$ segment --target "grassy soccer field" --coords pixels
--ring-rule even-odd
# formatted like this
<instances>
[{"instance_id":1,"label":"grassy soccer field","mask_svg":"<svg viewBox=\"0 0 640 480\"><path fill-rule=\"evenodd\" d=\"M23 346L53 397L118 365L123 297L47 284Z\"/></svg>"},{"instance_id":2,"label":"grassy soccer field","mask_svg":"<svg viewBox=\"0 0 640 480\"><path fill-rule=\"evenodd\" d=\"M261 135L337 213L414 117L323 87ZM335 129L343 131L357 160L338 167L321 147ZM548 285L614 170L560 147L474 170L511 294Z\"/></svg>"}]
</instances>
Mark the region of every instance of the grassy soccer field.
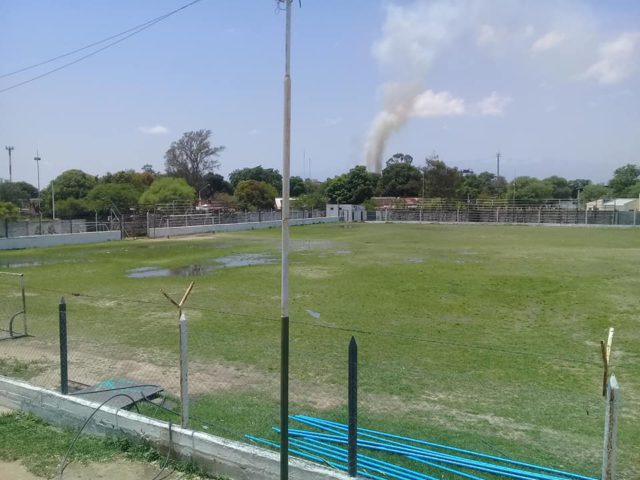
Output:
<instances>
[{"instance_id":1,"label":"grassy soccer field","mask_svg":"<svg viewBox=\"0 0 640 480\"><path fill-rule=\"evenodd\" d=\"M315 414L338 420L346 420L346 349L352 333L357 337L360 355L360 421L362 425L592 475L600 476L603 429L602 366L599 341L606 338L608 326L614 326L613 369L621 385L623 402L618 441L620 478L640 477L640 229L541 228L520 226L474 226L359 224L297 227L293 229L290 281L292 412ZM54 345L59 297L66 296L72 345L80 357L69 375L102 374L96 365L162 383L172 392L176 384L177 312L161 294L160 289L179 299L191 279L196 285L185 309L189 315L194 417L207 423L209 431L238 438L247 433L266 437L278 418L280 277L278 229L169 240L139 240L88 246L0 252L0 270L25 272L29 320L34 339L0 343L0 359L4 356L39 362L34 377L54 355L41 359L47 345ZM6 344L27 345L34 342L33 358ZM1 278L0 294L12 299L14 287Z\"/></svg>"}]
</instances>

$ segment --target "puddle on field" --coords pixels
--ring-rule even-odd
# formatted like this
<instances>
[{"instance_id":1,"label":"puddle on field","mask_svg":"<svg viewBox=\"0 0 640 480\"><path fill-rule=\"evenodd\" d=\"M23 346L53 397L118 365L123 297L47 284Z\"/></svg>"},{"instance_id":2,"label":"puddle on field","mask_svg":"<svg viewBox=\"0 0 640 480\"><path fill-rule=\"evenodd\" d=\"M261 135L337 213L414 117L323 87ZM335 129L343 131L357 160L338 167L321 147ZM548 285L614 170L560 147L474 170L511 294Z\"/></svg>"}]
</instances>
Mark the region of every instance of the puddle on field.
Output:
<instances>
[{"instance_id":1,"label":"puddle on field","mask_svg":"<svg viewBox=\"0 0 640 480\"><path fill-rule=\"evenodd\" d=\"M275 263L276 259L272 256L260 253L244 253L240 254L234 254L224 257L218 257L212 261L216 263L196 264L175 268L142 267L131 269L127 271L127 277L132 278L146 278L171 276L190 277L205 275L215 270L223 268L232 268L248 266L271 264Z\"/></svg>"},{"instance_id":2,"label":"puddle on field","mask_svg":"<svg viewBox=\"0 0 640 480\"><path fill-rule=\"evenodd\" d=\"M11 262L0 262L0 268L10 268L8 269L17 268L22 268L35 266L39 266L43 265L43 262L34 260L34 261Z\"/></svg>"}]
</instances>

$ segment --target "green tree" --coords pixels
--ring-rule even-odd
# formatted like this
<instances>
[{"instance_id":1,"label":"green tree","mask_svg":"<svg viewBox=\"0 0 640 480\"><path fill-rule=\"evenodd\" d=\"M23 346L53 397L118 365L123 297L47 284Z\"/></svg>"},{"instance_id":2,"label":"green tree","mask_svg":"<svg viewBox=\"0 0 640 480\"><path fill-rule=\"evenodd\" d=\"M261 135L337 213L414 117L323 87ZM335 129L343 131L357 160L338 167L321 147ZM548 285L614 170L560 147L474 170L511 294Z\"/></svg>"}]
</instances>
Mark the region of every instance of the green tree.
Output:
<instances>
[{"instance_id":1,"label":"green tree","mask_svg":"<svg viewBox=\"0 0 640 480\"><path fill-rule=\"evenodd\" d=\"M612 192L607 186L600 184L590 184L583 187L582 193L582 197L581 197L584 202L588 202L600 199L610 197Z\"/></svg>"},{"instance_id":2,"label":"green tree","mask_svg":"<svg viewBox=\"0 0 640 480\"><path fill-rule=\"evenodd\" d=\"M326 197L322 194L318 192L313 192L311 193L307 193L297 196L295 200L292 203L293 207L299 209L305 210L318 209L324 209L326 205L327 201Z\"/></svg>"},{"instance_id":3,"label":"green tree","mask_svg":"<svg viewBox=\"0 0 640 480\"><path fill-rule=\"evenodd\" d=\"M14 219L20 216L20 211L18 207L12 202L4 201L0 201L0 219Z\"/></svg>"},{"instance_id":4,"label":"green tree","mask_svg":"<svg viewBox=\"0 0 640 480\"><path fill-rule=\"evenodd\" d=\"M105 183L96 185L88 194L87 199L89 205L99 212L105 212L114 207L119 211L123 212L137 205L140 196L140 192L134 185L127 183Z\"/></svg>"},{"instance_id":5,"label":"green tree","mask_svg":"<svg viewBox=\"0 0 640 480\"><path fill-rule=\"evenodd\" d=\"M89 202L85 199L80 199L71 197L60 201L56 200L56 217L64 219L81 218L85 218L94 213L94 210ZM47 211L48 216L49 211Z\"/></svg>"},{"instance_id":6,"label":"green tree","mask_svg":"<svg viewBox=\"0 0 640 480\"><path fill-rule=\"evenodd\" d=\"M569 187L571 190L571 198L578 198L578 192L582 192L584 188L588 185L592 184L591 180L585 179L575 179L568 182Z\"/></svg>"},{"instance_id":7,"label":"green tree","mask_svg":"<svg viewBox=\"0 0 640 480\"><path fill-rule=\"evenodd\" d=\"M564 178L557 176L550 176L552 177L545 178L542 182L548 183L551 187L551 191L550 198L559 199L567 199L572 198L572 190L570 186L568 181Z\"/></svg>"},{"instance_id":8,"label":"green tree","mask_svg":"<svg viewBox=\"0 0 640 480\"><path fill-rule=\"evenodd\" d=\"M226 181L222 175L215 173L209 172L204 177L205 187L201 194L202 198L210 198L217 194L223 193L228 194L233 194L233 189L230 183Z\"/></svg>"},{"instance_id":9,"label":"green tree","mask_svg":"<svg viewBox=\"0 0 640 480\"><path fill-rule=\"evenodd\" d=\"M455 198L463 182L463 178L462 174L457 168L447 166L444 161L440 160L436 155L426 159L426 165L423 170L425 177L425 188L426 196L440 198Z\"/></svg>"},{"instance_id":10,"label":"green tree","mask_svg":"<svg viewBox=\"0 0 640 480\"><path fill-rule=\"evenodd\" d=\"M290 186L290 196L294 197L298 197L306 193L306 188L305 181L301 177L297 176L291 176L289 184Z\"/></svg>"},{"instance_id":11,"label":"green tree","mask_svg":"<svg viewBox=\"0 0 640 480\"><path fill-rule=\"evenodd\" d=\"M353 204L360 204L373 196L378 182L379 176L375 174L367 172L366 167L362 166L356 166L347 173L327 181L326 195L330 203Z\"/></svg>"},{"instance_id":12,"label":"green tree","mask_svg":"<svg viewBox=\"0 0 640 480\"><path fill-rule=\"evenodd\" d=\"M609 185L613 195L617 197L630 196L630 190L640 179L640 167L632 164L628 164L618 168L614 172L614 177L610 180Z\"/></svg>"},{"instance_id":13,"label":"green tree","mask_svg":"<svg viewBox=\"0 0 640 480\"><path fill-rule=\"evenodd\" d=\"M128 170L124 170L113 173L109 173L99 178L99 183L104 184L127 184L132 186L140 192L140 193L150 186L153 182L155 178L154 174L146 171L138 172L130 169Z\"/></svg>"},{"instance_id":14,"label":"green tree","mask_svg":"<svg viewBox=\"0 0 640 480\"><path fill-rule=\"evenodd\" d=\"M278 195L282 193L282 176L279 171L271 168L264 169L260 164L259 166L234 170L229 176L229 180L234 189L235 190L241 181L249 180L260 181L269 184L275 188Z\"/></svg>"},{"instance_id":15,"label":"green tree","mask_svg":"<svg viewBox=\"0 0 640 480\"><path fill-rule=\"evenodd\" d=\"M72 169L64 172L52 181L55 187L55 194L56 202L70 198L80 199L85 197L92 188L98 183L96 177L77 169ZM44 190L50 202L51 196L51 184Z\"/></svg>"},{"instance_id":16,"label":"green tree","mask_svg":"<svg viewBox=\"0 0 640 480\"><path fill-rule=\"evenodd\" d=\"M236 186L234 195L240 208L246 210L257 210L273 209L277 192L273 186L263 181L249 180L243 180Z\"/></svg>"},{"instance_id":17,"label":"green tree","mask_svg":"<svg viewBox=\"0 0 640 480\"><path fill-rule=\"evenodd\" d=\"M151 186L143 193L139 199L139 204L144 205L149 205L166 204L174 202L186 203L194 201L195 195L195 190L182 178L164 177L155 180Z\"/></svg>"},{"instance_id":18,"label":"green tree","mask_svg":"<svg viewBox=\"0 0 640 480\"><path fill-rule=\"evenodd\" d=\"M423 183L423 175L418 168L414 167L410 162L403 162L403 161L392 163L389 160L385 169L383 169L379 185L379 192L381 196L401 197L416 196L421 195Z\"/></svg>"},{"instance_id":19,"label":"green tree","mask_svg":"<svg viewBox=\"0 0 640 480\"><path fill-rule=\"evenodd\" d=\"M33 198L38 198L38 191L36 187L26 182L0 182L0 201L6 202L10 202L18 206L19 206Z\"/></svg>"},{"instance_id":20,"label":"green tree","mask_svg":"<svg viewBox=\"0 0 640 480\"><path fill-rule=\"evenodd\" d=\"M400 153L396 153L386 161L386 166L402 163L406 164L411 165L413 161L413 157L411 155Z\"/></svg>"},{"instance_id":21,"label":"green tree","mask_svg":"<svg viewBox=\"0 0 640 480\"><path fill-rule=\"evenodd\" d=\"M173 142L165 154L165 167L168 175L183 178L188 184L196 189L200 189L204 186L204 182L203 178L205 174L211 172L219 166L219 162L215 158L224 150L225 146L212 146L210 140L211 134L211 130L199 130L195 131L185 132L179 140Z\"/></svg>"},{"instance_id":22,"label":"green tree","mask_svg":"<svg viewBox=\"0 0 640 480\"><path fill-rule=\"evenodd\" d=\"M535 203L543 201L551 198L552 190L553 186L549 183L533 177L526 176L522 176L514 179L511 183L506 194L507 198L510 199L514 197L513 193L515 190L515 199L518 201Z\"/></svg>"}]
</instances>

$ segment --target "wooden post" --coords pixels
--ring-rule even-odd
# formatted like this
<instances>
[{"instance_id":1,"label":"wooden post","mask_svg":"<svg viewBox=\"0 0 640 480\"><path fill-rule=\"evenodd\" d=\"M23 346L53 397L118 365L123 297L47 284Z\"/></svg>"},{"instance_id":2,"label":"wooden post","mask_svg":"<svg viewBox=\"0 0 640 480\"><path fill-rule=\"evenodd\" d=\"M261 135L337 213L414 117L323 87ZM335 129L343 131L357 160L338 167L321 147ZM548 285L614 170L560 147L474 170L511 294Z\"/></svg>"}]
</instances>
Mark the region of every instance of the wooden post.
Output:
<instances>
[{"instance_id":1,"label":"wooden post","mask_svg":"<svg viewBox=\"0 0 640 480\"><path fill-rule=\"evenodd\" d=\"M610 326L606 346L604 341L601 341L601 350L603 361L604 372L603 373L603 389L602 393L605 397L607 393L607 386L609 379L609 372L611 352L614 328Z\"/></svg>"},{"instance_id":2,"label":"wooden post","mask_svg":"<svg viewBox=\"0 0 640 480\"><path fill-rule=\"evenodd\" d=\"M181 401L181 426L187 429L189 417L189 399L188 376L188 327L186 315L182 312L179 322L180 344L180 379Z\"/></svg>"},{"instance_id":3,"label":"wooden post","mask_svg":"<svg viewBox=\"0 0 640 480\"><path fill-rule=\"evenodd\" d=\"M620 391L618 383L614 375L612 375L608 382L605 421L603 459L602 480L614 480L615 476L616 450L616 442L618 422Z\"/></svg>"}]
</instances>

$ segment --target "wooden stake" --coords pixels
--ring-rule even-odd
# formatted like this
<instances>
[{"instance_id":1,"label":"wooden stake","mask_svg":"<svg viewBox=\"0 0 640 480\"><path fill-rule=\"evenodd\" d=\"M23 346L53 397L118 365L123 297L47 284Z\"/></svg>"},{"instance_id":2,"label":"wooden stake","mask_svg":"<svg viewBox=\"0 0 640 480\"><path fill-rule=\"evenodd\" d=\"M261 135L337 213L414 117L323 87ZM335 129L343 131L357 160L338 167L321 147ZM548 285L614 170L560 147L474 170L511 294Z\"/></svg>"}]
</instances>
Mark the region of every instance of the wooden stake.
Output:
<instances>
[{"instance_id":1,"label":"wooden stake","mask_svg":"<svg viewBox=\"0 0 640 480\"><path fill-rule=\"evenodd\" d=\"M603 376L603 396L607 396L607 386L609 378L609 373L610 361L614 328L610 326L606 346L604 341L600 341L601 347L601 351L603 362L604 369Z\"/></svg>"}]
</instances>

